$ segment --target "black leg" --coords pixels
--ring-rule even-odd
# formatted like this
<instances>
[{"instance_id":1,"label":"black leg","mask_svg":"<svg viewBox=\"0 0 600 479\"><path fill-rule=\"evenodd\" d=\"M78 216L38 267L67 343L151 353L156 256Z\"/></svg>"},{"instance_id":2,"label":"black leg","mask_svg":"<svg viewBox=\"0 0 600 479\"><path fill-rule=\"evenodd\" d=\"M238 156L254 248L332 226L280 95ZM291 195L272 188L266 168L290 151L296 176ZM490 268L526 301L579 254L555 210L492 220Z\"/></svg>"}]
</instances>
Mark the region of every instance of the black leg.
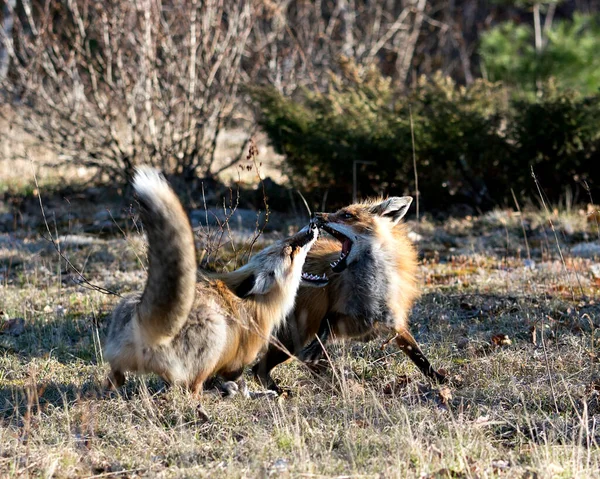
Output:
<instances>
[{"instance_id":1,"label":"black leg","mask_svg":"<svg viewBox=\"0 0 600 479\"><path fill-rule=\"evenodd\" d=\"M329 313L321 321L317 334L317 338L314 339L305 347L301 351L298 355L298 358L305 363L310 365L311 364L316 365L323 358L324 354L323 346L325 345L332 335L332 330L337 319L337 315L334 313Z\"/></svg>"},{"instance_id":2,"label":"black leg","mask_svg":"<svg viewBox=\"0 0 600 479\"><path fill-rule=\"evenodd\" d=\"M286 348L276 344L271 344L268 348L267 352L261 359L252 369L252 371L255 377L262 386L281 394L283 391L271 377L270 372L276 366L286 361L291 357L285 349Z\"/></svg>"},{"instance_id":3,"label":"black leg","mask_svg":"<svg viewBox=\"0 0 600 479\"><path fill-rule=\"evenodd\" d=\"M424 375L436 382L442 384L447 382L447 377L439 373L434 369L420 348L417 342L409 331L404 329L397 331L398 335L396 339L399 348L408 356Z\"/></svg>"}]
</instances>

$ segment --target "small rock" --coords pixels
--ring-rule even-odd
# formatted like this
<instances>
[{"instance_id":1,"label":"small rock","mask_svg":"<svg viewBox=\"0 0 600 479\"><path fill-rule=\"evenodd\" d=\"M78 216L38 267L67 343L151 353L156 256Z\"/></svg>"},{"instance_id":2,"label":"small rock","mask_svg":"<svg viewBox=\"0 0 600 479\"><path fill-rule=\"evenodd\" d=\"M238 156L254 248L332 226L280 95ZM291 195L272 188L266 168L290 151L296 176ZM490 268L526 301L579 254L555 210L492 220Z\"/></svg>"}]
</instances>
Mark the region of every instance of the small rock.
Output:
<instances>
[{"instance_id":1,"label":"small rock","mask_svg":"<svg viewBox=\"0 0 600 479\"><path fill-rule=\"evenodd\" d=\"M585 258L600 257L600 244L596 243L578 243L571 248L571 252L573 256Z\"/></svg>"},{"instance_id":2,"label":"small rock","mask_svg":"<svg viewBox=\"0 0 600 479\"><path fill-rule=\"evenodd\" d=\"M63 235L58 237L58 241L61 245L78 246L90 245L95 243L99 240L92 236L79 235L73 234L69 234L67 235Z\"/></svg>"},{"instance_id":3,"label":"small rock","mask_svg":"<svg viewBox=\"0 0 600 479\"><path fill-rule=\"evenodd\" d=\"M99 222L112 221L113 216L112 215L110 211L106 210L100 210L94 214L94 220L95 222Z\"/></svg>"},{"instance_id":4,"label":"small rock","mask_svg":"<svg viewBox=\"0 0 600 479\"><path fill-rule=\"evenodd\" d=\"M409 231L408 234L408 238L413 242L417 243L422 241L423 240L423 236L413 231Z\"/></svg>"},{"instance_id":5,"label":"small rock","mask_svg":"<svg viewBox=\"0 0 600 479\"><path fill-rule=\"evenodd\" d=\"M491 463L492 467L493 468L495 472L501 471L509 468L510 466L510 462L506 460L502 460L501 459L497 460L493 460Z\"/></svg>"},{"instance_id":6,"label":"small rock","mask_svg":"<svg viewBox=\"0 0 600 479\"><path fill-rule=\"evenodd\" d=\"M536 264L534 260L529 259L525 259L523 263L525 268L530 269L535 269Z\"/></svg>"},{"instance_id":7,"label":"small rock","mask_svg":"<svg viewBox=\"0 0 600 479\"><path fill-rule=\"evenodd\" d=\"M269 469L268 474L268 476L279 476L284 473L288 472L288 462L286 459L280 458L274 461L274 462Z\"/></svg>"},{"instance_id":8,"label":"small rock","mask_svg":"<svg viewBox=\"0 0 600 479\"><path fill-rule=\"evenodd\" d=\"M0 214L0 231L11 231L13 228L15 219L13 214L9 213L4 213Z\"/></svg>"}]
</instances>

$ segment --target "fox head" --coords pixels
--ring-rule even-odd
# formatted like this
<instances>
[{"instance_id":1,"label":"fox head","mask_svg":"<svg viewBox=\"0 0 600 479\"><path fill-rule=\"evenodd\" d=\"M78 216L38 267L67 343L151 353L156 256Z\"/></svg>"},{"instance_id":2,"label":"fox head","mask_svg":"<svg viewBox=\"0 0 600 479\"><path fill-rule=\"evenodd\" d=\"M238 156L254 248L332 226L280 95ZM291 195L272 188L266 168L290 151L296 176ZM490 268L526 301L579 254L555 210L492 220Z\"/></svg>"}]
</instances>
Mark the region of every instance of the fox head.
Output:
<instances>
[{"instance_id":1,"label":"fox head","mask_svg":"<svg viewBox=\"0 0 600 479\"><path fill-rule=\"evenodd\" d=\"M405 215L412 202L412 197L408 196L401 197L391 197L384 200L369 200L347 206L334 213L316 213L316 217L319 227L333 236L342 243L342 251L339 259L331 263L332 270L338 273L344 270L349 265L358 260L364 251L371 249L378 243L379 238L392 230Z\"/></svg>"},{"instance_id":2,"label":"fox head","mask_svg":"<svg viewBox=\"0 0 600 479\"><path fill-rule=\"evenodd\" d=\"M296 234L288 238L280 240L255 254L246 265L227 275L227 283L237 296L243 299L252 300L269 308L283 320L293 307L296 294L301 282L322 285L328 283L325 275L317 276L301 272L308 253L318 237L317 221L313 220Z\"/></svg>"}]
</instances>

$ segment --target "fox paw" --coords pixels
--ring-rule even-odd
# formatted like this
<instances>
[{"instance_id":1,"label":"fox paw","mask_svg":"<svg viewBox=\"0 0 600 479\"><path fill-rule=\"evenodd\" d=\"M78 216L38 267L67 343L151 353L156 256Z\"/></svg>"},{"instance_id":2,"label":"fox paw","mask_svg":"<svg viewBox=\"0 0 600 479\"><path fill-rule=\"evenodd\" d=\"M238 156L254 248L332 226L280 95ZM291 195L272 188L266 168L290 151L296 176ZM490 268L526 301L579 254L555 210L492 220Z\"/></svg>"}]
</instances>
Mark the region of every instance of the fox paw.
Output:
<instances>
[{"instance_id":1,"label":"fox paw","mask_svg":"<svg viewBox=\"0 0 600 479\"><path fill-rule=\"evenodd\" d=\"M268 390L250 391L249 392L249 398L253 399L266 398L275 398L279 396L279 394L275 391L267 389Z\"/></svg>"},{"instance_id":2,"label":"fox paw","mask_svg":"<svg viewBox=\"0 0 600 479\"><path fill-rule=\"evenodd\" d=\"M227 381L222 383L219 388L223 394L227 397L233 397L239 394L246 398L251 397L248 387L244 379L236 381Z\"/></svg>"},{"instance_id":3,"label":"fox paw","mask_svg":"<svg viewBox=\"0 0 600 479\"><path fill-rule=\"evenodd\" d=\"M310 366L318 364L323 359L324 355L323 347L319 341L314 340L299 353L299 359L306 364Z\"/></svg>"}]
</instances>

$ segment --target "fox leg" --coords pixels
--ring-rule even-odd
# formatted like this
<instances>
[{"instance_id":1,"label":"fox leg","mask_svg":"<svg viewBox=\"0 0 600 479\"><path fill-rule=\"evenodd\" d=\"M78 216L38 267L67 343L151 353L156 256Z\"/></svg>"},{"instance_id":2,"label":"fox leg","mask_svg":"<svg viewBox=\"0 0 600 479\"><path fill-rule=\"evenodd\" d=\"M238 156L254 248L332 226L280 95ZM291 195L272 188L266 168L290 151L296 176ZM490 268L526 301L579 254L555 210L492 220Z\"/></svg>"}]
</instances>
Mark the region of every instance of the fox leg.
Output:
<instances>
[{"instance_id":1,"label":"fox leg","mask_svg":"<svg viewBox=\"0 0 600 479\"><path fill-rule=\"evenodd\" d=\"M125 376L121 371L117 370L112 370L108 377L106 381L106 389L115 390L121 387L125 382Z\"/></svg>"},{"instance_id":2,"label":"fox leg","mask_svg":"<svg viewBox=\"0 0 600 479\"><path fill-rule=\"evenodd\" d=\"M276 392L279 396L285 392L275 381L270 374L271 370L280 364L289 360L298 351L303 347L303 337L298 330L298 325L294 318L290 318L285 329L279 332L276 338L272 338L267 348L266 352L256 364L252 367L252 371L255 378L263 387Z\"/></svg>"},{"instance_id":3,"label":"fox leg","mask_svg":"<svg viewBox=\"0 0 600 479\"><path fill-rule=\"evenodd\" d=\"M198 400L201 396L203 391L203 383L207 380L209 376L211 371L210 369L206 369L199 372L189 386L192 393Z\"/></svg>"},{"instance_id":4,"label":"fox leg","mask_svg":"<svg viewBox=\"0 0 600 479\"><path fill-rule=\"evenodd\" d=\"M398 346L420 370L424 375L436 382L441 383L447 382L447 378L434 369L424 354L416 341L410 332L404 328L400 328L396 330L397 334L396 341Z\"/></svg>"},{"instance_id":5,"label":"fox leg","mask_svg":"<svg viewBox=\"0 0 600 479\"><path fill-rule=\"evenodd\" d=\"M298 358L309 366L316 366L324 356L324 351L323 347L332 335L332 329L334 328L337 317L335 314L327 314L322 320L315 338L306 346L302 350L298 355Z\"/></svg>"},{"instance_id":6,"label":"fox leg","mask_svg":"<svg viewBox=\"0 0 600 479\"><path fill-rule=\"evenodd\" d=\"M257 381L264 387L270 390L274 391L278 394L282 394L284 390L280 388L270 374L271 370L278 365L290 359L290 355L286 350L286 348L279 345L271 344L268 348L267 352L261 359L252 369L252 371Z\"/></svg>"},{"instance_id":7,"label":"fox leg","mask_svg":"<svg viewBox=\"0 0 600 479\"><path fill-rule=\"evenodd\" d=\"M220 373L221 380L216 386L218 391L228 397L232 397L239 393L246 397L250 396L246 382L242 377L244 371L243 367L236 370L227 372Z\"/></svg>"}]
</instances>

